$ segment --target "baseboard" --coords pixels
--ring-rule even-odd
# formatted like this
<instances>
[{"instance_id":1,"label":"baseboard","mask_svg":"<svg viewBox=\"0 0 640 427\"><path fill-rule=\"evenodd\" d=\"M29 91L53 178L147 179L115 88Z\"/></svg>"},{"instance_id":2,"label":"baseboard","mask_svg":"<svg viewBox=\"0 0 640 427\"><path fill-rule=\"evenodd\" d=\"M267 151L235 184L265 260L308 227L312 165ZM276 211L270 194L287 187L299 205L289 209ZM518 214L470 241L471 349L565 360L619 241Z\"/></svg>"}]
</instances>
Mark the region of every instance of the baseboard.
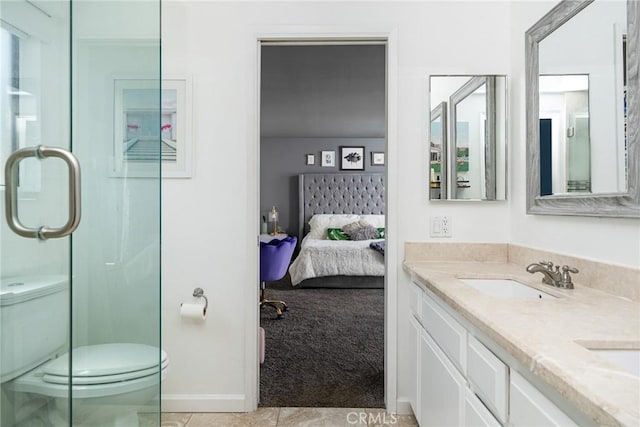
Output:
<instances>
[{"instance_id":1,"label":"baseboard","mask_svg":"<svg viewBox=\"0 0 640 427\"><path fill-rule=\"evenodd\" d=\"M399 415L413 415L413 411L411 407L410 403L408 399L400 398L396 400L396 413Z\"/></svg>"},{"instance_id":2,"label":"baseboard","mask_svg":"<svg viewBox=\"0 0 640 427\"><path fill-rule=\"evenodd\" d=\"M162 412L246 412L245 405L245 395L235 394L162 394Z\"/></svg>"}]
</instances>

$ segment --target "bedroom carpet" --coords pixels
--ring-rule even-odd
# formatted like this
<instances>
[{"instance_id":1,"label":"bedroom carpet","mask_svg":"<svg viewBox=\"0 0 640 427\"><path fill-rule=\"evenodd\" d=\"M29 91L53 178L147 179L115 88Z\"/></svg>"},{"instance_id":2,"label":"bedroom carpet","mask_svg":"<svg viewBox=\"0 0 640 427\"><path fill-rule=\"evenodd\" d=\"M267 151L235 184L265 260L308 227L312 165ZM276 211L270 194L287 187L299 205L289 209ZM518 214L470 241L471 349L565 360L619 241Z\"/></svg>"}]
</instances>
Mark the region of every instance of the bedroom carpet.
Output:
<instances>
[{"instance_id":1,"label":"bedroom carpet","mask_svg":"<svg viewBox=\"0 0 640 427\"><path fill-rule=\"evenodd\" d=\"M265 329L266 341L265 363L261 365L260 380L260 406L275 407L324 407L377 408L384 407L384 375L383 371L384 335L384 289L297 289L284 280L267 286L267 297L271 299L284 299L289 307L282 320L276 320L274 311L267 306L260 310L260 324Z\"/></svg>"}]
</instances>

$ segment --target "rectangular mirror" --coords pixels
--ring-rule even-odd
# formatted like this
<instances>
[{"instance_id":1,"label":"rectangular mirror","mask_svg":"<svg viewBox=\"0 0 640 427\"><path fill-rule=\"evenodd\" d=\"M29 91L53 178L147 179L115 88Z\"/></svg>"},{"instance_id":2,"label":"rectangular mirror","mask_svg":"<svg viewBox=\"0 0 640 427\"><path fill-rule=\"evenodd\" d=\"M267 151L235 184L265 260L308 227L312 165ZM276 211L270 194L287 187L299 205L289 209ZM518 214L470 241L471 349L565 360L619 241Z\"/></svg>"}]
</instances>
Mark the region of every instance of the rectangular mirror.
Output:
<instances>
[{"instance_id":1,"label":"rectangular mirror","mask_svg":"<svg viewBox=\"0 0 640 427\"><path fill-rule=\"evenodd\" d=\"M634 0L569 0L561 2L526 32L527 118L527 213L539 214L630 217L640 217L640 202L638 156L640 121L640 66L638 53L640 49L640 4Z\"/></svg>"},{"instance_id":2,"label":"rectangular mirror","mask_svg":"<svg viewBox=\"0 0 640 427\"><path fill-rule=\"evenodd\" d=\"M431 115L430 120L430 200L505 200L506 196L506 76L490 75L481 76L430 76Z\"/></svg>"}]
</instances>

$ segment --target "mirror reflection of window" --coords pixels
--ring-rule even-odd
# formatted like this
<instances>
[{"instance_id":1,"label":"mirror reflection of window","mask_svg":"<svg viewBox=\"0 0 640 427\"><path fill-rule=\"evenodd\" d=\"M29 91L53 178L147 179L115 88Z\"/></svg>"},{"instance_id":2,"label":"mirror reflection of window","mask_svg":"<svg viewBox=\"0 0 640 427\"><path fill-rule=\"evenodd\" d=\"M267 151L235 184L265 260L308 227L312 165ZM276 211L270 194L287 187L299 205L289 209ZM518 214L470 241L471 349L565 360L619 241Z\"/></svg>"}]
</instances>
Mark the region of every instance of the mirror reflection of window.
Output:
<instances>
[{"instance_id":1,"label":"mirror reflection of window","mask_svg":"<svg viewBox=\"0 0 640 427\"><path fill-rule=\"evenodd\" d=\"M430 146L430 199L497 200L504 200L506 196L506 76L482 75L478 76L430 76L430 105L431 109L430 128L431 133ZM438 131L442 136L438 140Z\"/></svg>"},{"instance_id":2,"label":"mirror reflection of window","mask_svg":"<svg viewBox=\"0 0 640 427\"><path fill-rule=\"evenodd\" d=\"M0 160L3 165L6 159L13 151L30 146L34 146L40 144L40 123L38 119L39 102L36 90L38 83L37 79L29 78L27 71L31 65L31 61L38 61L37 55L39 51L38 41L34 39L29 39L27 34L8 24L6 28L0 25L0 111L3 116L2 122L7 124L0 131L0 139L2 143ZM22 161L19 169L18 186L19 191L35 192L40 191L42 170L40 162L33 157ZM0 186L4 183L3 176L0 180Z\"/></svg>"},{"instance_id":3,"label":"mirror reflection of window","mask_svg":"<svg viewBox=\"0 0 640 427\"><path fill-rule=\"evenodd\" d=\"M446 190L444 175L446 172L446 165L442 162L446 157L446 146L447 135L446 137L447 122L446 118L447 114L447 106L446 102L442 102L431 112L430 135L430 199L436 200L443 198L443 194Z\"/></svg>"}]
</instances>

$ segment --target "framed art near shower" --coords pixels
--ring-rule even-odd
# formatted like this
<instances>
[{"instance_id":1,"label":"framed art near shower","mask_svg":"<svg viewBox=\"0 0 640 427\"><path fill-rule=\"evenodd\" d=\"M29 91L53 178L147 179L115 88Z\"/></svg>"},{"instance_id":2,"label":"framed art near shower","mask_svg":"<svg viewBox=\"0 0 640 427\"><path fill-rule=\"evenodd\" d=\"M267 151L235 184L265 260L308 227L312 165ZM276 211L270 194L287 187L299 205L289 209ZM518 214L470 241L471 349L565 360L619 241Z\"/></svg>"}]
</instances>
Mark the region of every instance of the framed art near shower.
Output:
<instances>
[{"instance_id":1,"label":"framed art near shower","mask_svg":"<svg viewBox=\"0 0 640 427\"><path fill-rule=\"evenodd\" d=\"M114 136L113 155L114 161L113 172L114 176L146 177L156 177L158 173L158 164L162 165L162 178L189 178L191 174L191 83L189 78L163 79L159 89L157 81L142 79L114 79ZM161 98L161 112L157 108L159 94Z\"/></svg>"}]
</instances>

